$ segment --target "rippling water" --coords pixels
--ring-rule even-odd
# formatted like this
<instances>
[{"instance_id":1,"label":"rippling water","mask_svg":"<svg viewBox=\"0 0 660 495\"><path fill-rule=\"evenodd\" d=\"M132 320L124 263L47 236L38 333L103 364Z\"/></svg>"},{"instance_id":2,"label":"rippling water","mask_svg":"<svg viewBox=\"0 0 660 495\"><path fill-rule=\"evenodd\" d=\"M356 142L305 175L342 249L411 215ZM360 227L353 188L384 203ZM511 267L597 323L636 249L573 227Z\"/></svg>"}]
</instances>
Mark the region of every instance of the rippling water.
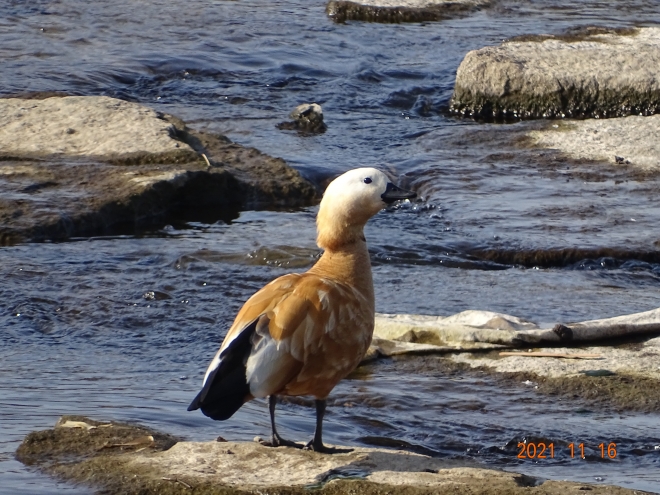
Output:
<instances>
[{"instance_id":1,"label":"rippling water","mask_svg":"<svg viewBox=\"0 0 660 495\"><path fill-rule=\"evenodd\" d=\"M134 100L182 117L198 128L225 133L234 140L286 159L310 178L319 179L359 165L377 165L395 174L425 197L423 202L379 214L368 227L379 311L449 314L471 308L500 311L548 324L643 311L660 306L660 262L656 230L658 179L604 166L561 162L541 152L517 149L511 142L533 124L492 125L451 118L444 114L458 64L466 51L526 33L555 33L580 25L626 26L660 21L660 6L655 2L500 1L495 8L446 22L403 25L349 23L338 26L325 17L323 1L42 1L0 2L0 94L58 90L75 94L104 94ZM51 426L60 414L81 413L97 418L138 421L194 440L218 436L244 440L269 433L266 404L255 400L224 424L184 410L197 388L205 367L233 315L247 297L273 277L311 265L318 254L314 241L314 209L291 212L245 212L233 225L190 223L147 235L16 246L0 250L0 321L4 343L0 350L0 459L1 491L42 494L89 491L57 483L14 462L13 452L26 432ZM461 376L426 367L422 373L401 360L374 363L336 388L325 431L329 442L372 445L386 437L436 455L470 458L540 477L611 483L657 492L660 485L660 416L590 410L588 404L539 397L527 387L504 387L488 377ZM621 446L617 461L604 463L591 455L583 462L561 457L543 464L516 460L516 443L524 438L546 438L564 445L576 439L593 446L614 440ZM275 129L296 104L307 101L322 103L329 130L320 136L304 136ZM314 409L286 403L279 418L283 434L301 440L312 434Z\"/></svg>"}]
</instances>

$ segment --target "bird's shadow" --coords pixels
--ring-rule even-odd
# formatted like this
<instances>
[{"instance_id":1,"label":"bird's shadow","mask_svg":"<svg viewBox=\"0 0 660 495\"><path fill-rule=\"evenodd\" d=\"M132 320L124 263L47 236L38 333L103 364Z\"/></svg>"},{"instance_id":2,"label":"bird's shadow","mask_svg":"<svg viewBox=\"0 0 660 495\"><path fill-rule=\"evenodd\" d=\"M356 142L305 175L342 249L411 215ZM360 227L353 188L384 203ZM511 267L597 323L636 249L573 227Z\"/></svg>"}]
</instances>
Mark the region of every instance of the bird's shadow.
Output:
<instances>
[{"instance_id":1,"label":"bird's shadow","mask_svg":"<svg viewBox=\"0 0 660 495\"><path fill-rule=\"evenodd\" d=\"M351 448L345 448L324 446L322 451L317 451L310 447L311 442L307 444L299 443L291 441L284 441L287 443L278 445L273 444L272 440L267 440L259 438L257 441L260 445L267 447L275 448L284 447L296 449L306 451L315 452L325 454L344 454L349 453L355 450Z\"/></svg>"}]
</instances>

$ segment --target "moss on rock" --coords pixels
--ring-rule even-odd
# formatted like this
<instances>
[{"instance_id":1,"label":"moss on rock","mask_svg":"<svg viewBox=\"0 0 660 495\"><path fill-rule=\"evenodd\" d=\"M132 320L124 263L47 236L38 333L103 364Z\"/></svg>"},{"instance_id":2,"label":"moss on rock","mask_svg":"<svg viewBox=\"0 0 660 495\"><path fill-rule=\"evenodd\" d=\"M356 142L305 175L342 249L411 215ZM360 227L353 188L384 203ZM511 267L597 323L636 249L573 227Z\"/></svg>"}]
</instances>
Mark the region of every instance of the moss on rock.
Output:
<instances>
[{"instance_id":1,"label":"moss on rock","mask_svg":"<svg viewBox=\"0 0 660 495\"><path fill-rule=\"evenodd\" d=\"M457 0L417 2L419 6L408 6L411 2L403 2L399 5L391 6L397 2L368 2L362 3L358 1L330 0L326 7L326 13L336 22L341 23L352 20L369 22L392 23L436 21L457 17L490 5L490 0Z\"/></svg>"}]
</instances>

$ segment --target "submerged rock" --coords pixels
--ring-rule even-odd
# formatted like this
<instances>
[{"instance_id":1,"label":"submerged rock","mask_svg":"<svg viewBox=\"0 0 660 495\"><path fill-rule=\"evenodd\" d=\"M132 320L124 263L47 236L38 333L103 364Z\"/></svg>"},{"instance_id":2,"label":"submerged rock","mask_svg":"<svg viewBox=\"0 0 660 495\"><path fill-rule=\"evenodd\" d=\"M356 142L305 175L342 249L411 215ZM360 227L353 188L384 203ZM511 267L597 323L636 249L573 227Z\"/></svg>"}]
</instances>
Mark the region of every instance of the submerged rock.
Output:
<instances>
[{"instance_id":1,"label":"submerged rock","mask_svg":"<svg viewBox=\"0 0 660 495\"><path fill-rule=\"evenodd\" d=\"M480 468L465 461L434 458L405 451L355 447L351 452L331 455L285 447L271 448L255 443L217 442L178 442L172 437L138 426L115 423L102 423L82 417L63 417L54 429L30 433L17 450L17 459L66 480L85 483L106 494L153 494L186 493L206 494L272 493L303 494L312 491L324 494L354 493L377 494L404 492L411 495L444 492L468 492L474 494L533 494L562 495L569 490L586 489L595 494L627 494L633 491L617 487L558 481L544 481L519 474Z\"/></svg>"},{"instance_id":2,"label":"submerged rock","mask_svg":"<svg viewBox=\"0 0 660 495\"><path fill-rule=\"evenodd\" d=\"M316 103L308 103L299 105L291 112L289 116L292 120L291 122L284 122L277 125L278 129L289 130L297 130L309 133L323 133L327 128L323 119L323 112L321 106Z\"/></svg>"},{"instance_id":3,"label":"submerged rock","mask_svg":"<svg viewBox=\"0 0 660 495\"><path fill-rule=\"evenodd\" d=\"M178 218L197 221L214 221L234 218L240 209L312 205L316 198L315 188L282 160L236 144L224 137L188 129L182 121L137 104L106 97L51 97L44 99L0 99L0 245L24 240L39 241L122 232L174 222Z\"/></svg>"},{"instance_id":4,"label":"submerged rock","mask_svg":"<svg viewBox=\"0 0 660 495\"><path fill-rule=\"evenodd\" d=\"M539 131L531 131L528 135L535 146L553 149L571 158L604 161L619 165L630 165L643 170L655 171L660 170L660 114L646 117L635 116L607 119L560 122Z\"/></svg>"},{"instance_id":5,"label":"submerged rock","mask_svg":"<svg viewBox=\"0 0 660 495\"><path fill-rule=\"evenodd\" d=\"M348 20L389 23L410 22L436 21L454 17L489 6L492 0L369 0L341 1L330 0L326 7L326 13L336 22L344 22Z\"/></svg>"},{"instance_id":6,"label":"submerged rock","mask_svg":"<svg viewBox=\"0 0 660 495\"><path fill-rule=\"evenodd\" d=\"M531 36L509 40L497 47L488 47L469 52L459 66L453 95L450 102L450 111L462 115L490 119L558 117L615 117L636 114L648 115L660 112L660 80L657 76L657 68L660 63L660 27L614 30L590 28L563 36Z\"/></svg>"}]
</instances>

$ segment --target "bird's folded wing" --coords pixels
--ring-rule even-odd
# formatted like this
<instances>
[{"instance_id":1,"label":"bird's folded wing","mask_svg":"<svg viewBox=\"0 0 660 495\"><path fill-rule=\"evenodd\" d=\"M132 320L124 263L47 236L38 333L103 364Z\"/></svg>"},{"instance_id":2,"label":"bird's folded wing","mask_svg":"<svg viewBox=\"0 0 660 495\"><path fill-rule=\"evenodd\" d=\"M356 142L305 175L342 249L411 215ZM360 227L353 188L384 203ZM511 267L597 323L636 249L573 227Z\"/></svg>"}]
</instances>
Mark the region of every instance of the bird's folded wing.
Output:
<instances>
[{"instance_id":1,"label":"bird's folded wing","mask_svg":"<svg viewBox=\"0 0 660 495\"><path fill-rule=\"evenodd\" d=\"M282 299L292 292L292 288L297 284L302 277L300 274L289 274L276 279L265 286L248 299L237 315L220 348L220 352L229 345L231 341L239 335L245 327L255 320L266 314L281 302Z\"/></svg>"},{"instance_id":2,"label":"bird's folded wing","mask_svg":"<svg viewBox=\"0 0 660 495\"><path fill-rule=\"evenodd\" d=\"M253 321L258 321L255 331L251 338L252 346L246 365L246 374L251 394L256 397L263 397L280 391L301 372L306 375L314 368L314 375L321 373L320 366L333 376L341 376L344 368L350 372L368 346L371 336L369 331L361 335L357 329L373 321L373 315L368 311L362 316L363 297L354 290L342 284L311 274L290 274L279 278L264 287L247 301L237 316L207 374L219 365L225 350L233 346L232 342L240 338Z\"/></svg>"}]
</instances>

